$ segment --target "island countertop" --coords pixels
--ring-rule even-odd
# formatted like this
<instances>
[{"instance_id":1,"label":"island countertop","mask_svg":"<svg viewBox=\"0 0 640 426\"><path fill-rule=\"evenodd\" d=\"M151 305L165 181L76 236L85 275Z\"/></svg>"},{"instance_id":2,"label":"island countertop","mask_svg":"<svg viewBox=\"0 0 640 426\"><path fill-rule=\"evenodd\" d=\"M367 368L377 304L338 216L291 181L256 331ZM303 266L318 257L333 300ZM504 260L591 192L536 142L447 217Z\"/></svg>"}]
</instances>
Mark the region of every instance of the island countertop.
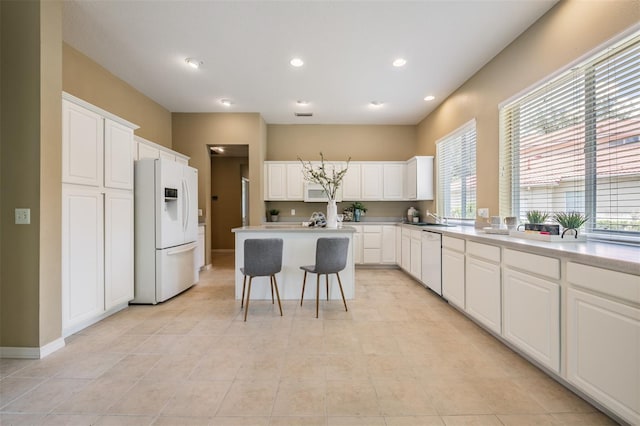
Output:
<instances>
[{"instance_id":1,"label":"island countertop","mask_svg":"<svg viewBox=\"0 0 640 426\"><path fill-rule=\"evenodd\" d=\"M337 228L315 227L304 226L300 224L291 223L289 224L275 224L252 226L246 226L232 229L232 232L236 233L243 232L272 232L276 231L281 232L311 232L334 233L352 233L356 232L356 229L350 226L342 226Z\"/></svg>"}]
</instances>

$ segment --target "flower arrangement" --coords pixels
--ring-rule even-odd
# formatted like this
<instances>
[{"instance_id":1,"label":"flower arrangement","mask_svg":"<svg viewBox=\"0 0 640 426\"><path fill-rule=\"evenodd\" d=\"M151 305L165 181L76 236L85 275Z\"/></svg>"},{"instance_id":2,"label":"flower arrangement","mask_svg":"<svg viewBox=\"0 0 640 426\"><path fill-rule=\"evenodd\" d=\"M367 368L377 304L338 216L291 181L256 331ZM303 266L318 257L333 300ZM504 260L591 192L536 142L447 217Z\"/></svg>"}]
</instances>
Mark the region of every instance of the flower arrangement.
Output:
<instances>
[{"instance_id":1,"label":"flower arrangement","mask_svg":"<svg viewBox=\"0 0 640 426\"><path fill-rule=\"evenodd\" d=\"M315 166L309 161L305 161L298 157L298 159L302 164L302 171L304 179L309 182L319 184L326 193L330 200L335 200L337 191L340 186L348 168L351 157L347 160L346 165L343 169L337 170L335 166L325 164L323 153L320 152L321 161L319 166Z\"/></svg>"}]
</instances>

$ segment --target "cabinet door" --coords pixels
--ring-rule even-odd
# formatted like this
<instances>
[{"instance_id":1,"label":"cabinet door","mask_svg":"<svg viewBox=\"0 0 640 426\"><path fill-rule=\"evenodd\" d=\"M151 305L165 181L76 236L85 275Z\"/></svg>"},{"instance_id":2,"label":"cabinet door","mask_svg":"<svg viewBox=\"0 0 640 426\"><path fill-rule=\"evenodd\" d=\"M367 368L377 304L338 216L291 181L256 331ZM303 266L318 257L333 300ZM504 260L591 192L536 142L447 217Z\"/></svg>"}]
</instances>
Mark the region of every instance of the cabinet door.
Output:
<instances>
[{"instance_id":1,"label":"cabinet door","mask_svg":"<svg viewBox=\"0 0 640 426\"><path fill-rule=\"evenodd\" d=\"M472 316L493 331L499 334L501 333L501 276L500 265L467 256L466 259L466 279L465 292L466 311Z\"/></svg>"},{"instance_id":2,"label":"cabinet door","mask_svg":"<svg viewBox=\"0 0 640 426\"><path fill-rule=\"evenodd\" d=\"M62 321L63 329L68 329L72 326L92 318L104 312L104 263L103 194L95 190L64 187L62 193Z\"/></svg>"},{"instance_id":3,"label":"cabinet door","mask_svg":"<svg viewBox=\"0 0 640 426\"><path fill-rule=\"evenodd\" d=\"M381 262L387 264L396 264L396 226L386 225L382 227L382 231Z\"/></svg>"},{"instance_id":4,"label":"cabinet door","mask_svg":"<svg viewBox=\"0 0 640 426\"><path fill-rule=\"evenodd\" d=\"M395 263L399 266L401 266L402 262L402 227L400 226L396 226L395 233Z\"/></svg>"},{"instance_id":5,"label":"cabinet door","mask_svg":"<svg viewBox=\"0 0 640 426\"><path fill-rule=\"evenodd\" d=\"M132 300L134 296L134 203L133 192L110 192L105 195L105 222L104 226L105 244L104 248L105 276L104 290L105 294L105 306L107 310L115 306Z\"/></svg>"},{"instance_id":6,"label":"cabinet door","mask_svg":"<svg viewBox=\"0 0 640 426\"><path fill-rule=\"evenodd\" d=\"M417 239L412 236L410 240L410 271L411 275L419 281L421 281L422 271L422 244L420 236Z\"/></svg>"},{"instance_id":7,"label":"cabinet door","mask_svg":"<svg viewBox=\"0 0 640 426\"><path fill-rule=\"evenodd\" d=\"M560 372L560 310L559 306L560 294L560 289L558 284L507 268L503 269L503 308L504 312L503 325L503 337L547 367L556 372Z\"/></svg>"},{"instance_id":8,"label":"cabinet door","mask_svg":"<svg viewBox=\"0 0 640 426\"><path fill-rule=\"evenodd\" d=\"M640 309L574 289L570 287L567 292L568 299L567 314L567 330L568 380L584 392L603 404L631 424L640 424Z\"/></svg>"},{"instance_id":9,"label":"cabinet door","mask_svg":"<svg viewBox=\"0 0 640 426\"><path fill-rule=\"evenodd\" d=\"M198 237L197 241L198 245L196 256L196 267L198 270L203 267L204 267L206 262L205 257L205 247L206 243L205 238L205 225L199 225L198 230Z\"/></svg>"},{"instance_id":10,"label":"cabinet door","mask_svg":"<svg viewBox=\"0 0 640 426\"><path fill-rule=\"evenodd\" d=\"M138 159L148 158L152 158L156 159L160 158L160 152L157 148L153 147L139 141L138 146Z\"/></svg>"},{"instance_id":11,"label":"cabinet door","mask_svg":"<svg viewBox=\"0 0 640 426\"><path fill-rule=\"evenodd\" d=\"M417 197L417 159L412 159L407 162L406 171L406 180L405 184L406 192L406 198L410 200L415 200Z\"/></svg>"},{"instance_id":12,"label":"cabinet door","mask_svg":"<svg viewBox=\"0 0 640 426\"><path fill-rule=\"evenodd\" d=\"M103 181L103 139L104 121L101 116L76 104L63 100L63 127L62 154L62 183L72 183L99 187Z\"/></svg>"},{"instance_id":13,"label":"cabinet door","mask_svg":"<svg viewBox=\"0 0 640 426\"><path fill-rule=\"evenodd\" d=\"M265 163L265 200L286 200L286 195L287 184L286 177L286 164L282 163Z\"/></svg>"},{"instance_id":14,"label":"cabinet door","mask_svg":"<svg viewBox=\"0 0 640 426\"><path fill-rule=\"evenodd\" d=\"M386 162L383 166L383 200L402 200L404 196L405 165L401 163L392 163L388 164Z\"/></svg>"},{"instance_id":15,"label":"cabinet door","mask_svg":"<svg viewBox=\"0 0 640 426\"><path fill-rule=\"evenodd\" d=\"M355 232L353 235L353 256L355 264L363 264L363 257L362 236L362 232Z\"/></svg>"},{"instance_id":16,"label":"cabinet door","mask_svg":"<svg viewBox=\"0 0 640 426\"><path fill-rule=\"evenodd\" d=\"M361 200L382 200L383 196L383 177L382 164L378 163L371 164L361 164Z\"/></svg>"},{"instance_id":17,"label":"cabinet door","mask_svg":"<svg viewBox=\"0 0 640 426\"><path fill-rule=\"evenodd\" d=\"M302 170L302 165L299 163L290 163L286 165L286 196L287 200L292 201L304 201L304 180Z\"/></svg>"},{"instance_id":18,"label":"cabinet door","mask_svg":"<svg viewBox=\"0 0 640 426\"><path fill-rule=\"evenodd\" d=\"M343 179L342 186L342 199L345 201L356 201L361 200L361 165L356 163L350 163L347 171Z\"/></svg>"},{"instance_id":19,"label":"cabinet door","mask_svg":"<svg viewBox=\"0 0 640 426\"><path fill-rule=\"evenodd\" d=\"M444 248L442 249L442 291L443 297L453 304L463 309L465 308L465 257L463 253Z\"/></svg>"},{"instance_id":20,"label":"cabinet door","mask_svg":"<svg viewBox=\"0 0 640 426\"><path fill-rule=\"evenodd\" d=\"M134 147L133 130L108 119L105 119L104 126L104 187L123 189L133 189L133 159L134 155L133 151Z\"/></svg>"},{"instance_id":21,"label":"cabinet door","mask_svg":"<svg viewBox=\"0 0 640 426\"><path fill-rule=\"evenodd\" d=\"M409 235L401 235L401 242L402 245L401 250L401 268L407 272L411 272L411 239Z\"/></svg>"}]
</instances>

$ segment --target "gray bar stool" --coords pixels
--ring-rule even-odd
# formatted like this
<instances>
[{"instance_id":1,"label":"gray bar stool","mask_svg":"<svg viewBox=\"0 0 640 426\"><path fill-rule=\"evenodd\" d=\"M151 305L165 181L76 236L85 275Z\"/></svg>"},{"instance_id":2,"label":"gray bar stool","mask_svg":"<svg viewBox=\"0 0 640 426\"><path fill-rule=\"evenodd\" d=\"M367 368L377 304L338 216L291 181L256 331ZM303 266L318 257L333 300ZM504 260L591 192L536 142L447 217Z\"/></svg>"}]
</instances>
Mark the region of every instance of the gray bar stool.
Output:
<instances>
[{"instance_id":1,"label":"gray bar stool","mask_svg":"<svg viewBox=\"0 0 640 426\"><path fill-rule=\"evenodd\" d=\"M346 312L348 310L340 277L339 272L345 269L347 260L349 240L348 238L320 238L317 240L316 253L316 261L315 265L301 266L300 269L305 270L304 274L301 301L302 306L306 281L307 273L313 273L317 274L316 300L316 318L318 318L319 302L319 289L320 275L324 274L326 278L327 296L327 300L329 300L329 274L335 273L337 277L341 294Z\"/></svg>"},{"instance_id":2,"label":"gray bar stool","mask_svg":"<svg viewBox=\"0 0 640 426\"><path fill-rule=\"evenodd\" d=\"M246 281L247 276L249 276L249 284L247 294L244 321L246 322L249 304L252 280L255 277L269 276L270 278L272 301L274 304L274 286L281 316L283 315L276 278L275 274L280 272L282 267L283 239L268 238L270 239L248 239L244 241L244 266L239 269L244 276L241 308L244 306L244 300Z\"/></svg>"}]
</instances>

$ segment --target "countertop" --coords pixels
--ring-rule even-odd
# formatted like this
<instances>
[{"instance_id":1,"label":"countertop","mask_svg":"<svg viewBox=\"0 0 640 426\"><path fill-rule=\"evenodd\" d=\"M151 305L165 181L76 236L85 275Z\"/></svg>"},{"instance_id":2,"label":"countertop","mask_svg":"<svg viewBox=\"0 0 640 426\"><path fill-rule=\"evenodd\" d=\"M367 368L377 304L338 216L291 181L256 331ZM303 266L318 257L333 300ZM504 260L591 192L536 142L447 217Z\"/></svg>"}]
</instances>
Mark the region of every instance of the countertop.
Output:
<instances>
[{"instance_id":1,"label":"countertop","mask_svg":"<svg viewBox=\"0 0 640 426\"><path fill-rule=\"evenodd\" d=\"M356 229L350 226L344 226L337 228L331 228L315 227L303 226L300 224L287 223L279 224L274 224L254 226L246 226L232 229L232 232L283 232L287 233L294 232L311 232L334 233L352 233L356 232Z\"/></svg>"},{"instance_id":2,"label":"countertop","mask_svg":"<svg viewBox=\"0 0 640 426\"><path fill-rule=\"evenodd\" d=\"M504 247L542 255L563 257L576 262L615 270L640 276L640 247L631 245L592 241L571 243L567 242L548 242L525 239L507 235L489 234L472 227L460 226L451 227L447 226L417 226L409 224L403 224L403 226L430 232L435 232L444 235L489 244L493 243Z\"/></svg>"}]
</instances>

